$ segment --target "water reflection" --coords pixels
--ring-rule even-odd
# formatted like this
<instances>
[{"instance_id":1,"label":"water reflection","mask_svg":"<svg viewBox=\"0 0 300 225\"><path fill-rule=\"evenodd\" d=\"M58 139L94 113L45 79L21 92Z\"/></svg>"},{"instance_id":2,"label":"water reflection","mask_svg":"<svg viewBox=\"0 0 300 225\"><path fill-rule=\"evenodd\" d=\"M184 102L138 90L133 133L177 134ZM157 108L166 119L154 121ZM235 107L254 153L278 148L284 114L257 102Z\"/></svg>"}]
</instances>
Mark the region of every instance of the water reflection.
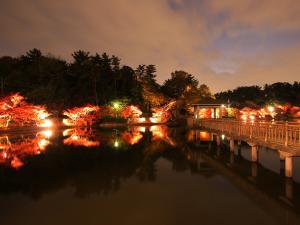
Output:
<instances>
[{"instance_id":1,"label":"water reflection","mask_svg":"<svg viewBox=\"0 0 300 225\"><path fill-rule=\"evenodd\" d=\"M67 129L63 131L63 136L66 137L63 141L64 144L67 145L79 146L92 147L96 147L100 145L100 141L96 140L93 139L95 139L92 129L84 128L76 128L72 129Z\"/></svg>"},{"instance_id":2,"label":"water reflection","mask_svg":"<svg viewBox=\"0 0 300 225\"><path fill-rule=\"evenodd\" d=\"M36 200L51 198L52 194L71 187L74 191L71 195L77 199L87 199L92 196L93 200L102 195L115 196L116 192L130 196L138 190L146 191L147 187L161 198L174 189L180 190L188 196L197 196L200 203L207 196L220 196L213 201L209 200L203 203L207 207L213 207L226 204L230 207L236 207L230 203L236 199L247 208L255 207L256 211L261 210L265 214L270 214L273 222L277 221L281 224L298 224L300 212L300 183L283 177L279 171L273 170L258 162L252 162L251 157L245 157L251 154L251 148L245 143L240 143L238 148L230 152L230 145L226 138L218 145L216 136L205 131L187 130L183 128L171 129L164 126L153 126L151 127L132 127L111 130L71 129L54 134L50 131L45 131L34 134L12 136L8 135L0 137L1 149L1 158L0 175L0 197L11 195L16 197L16 193L21 193ZM241 224L244 220L231 220L232 224ZM206 188L198 189L189 188L199 185ZM188 198L178 202L185 205ZM207 222L206 215L202 214L202 219ZM191 193L184 192L188 186ZM172 173L166 172L169 165ZM173 201L177 201L177 196L172 196ZM232 199L224 202L229 195ZM156 199L158 205L163 203ZM135 183L128 188L129 183ZM147 184L153 185L150 189ZM149 206L148 210L154 210ZM74 199L69 199L71 203ZM79 203L77 207L82 207ZM286 218L288 214L288 223Z\"/></svg>"},{"instance_id":3,"label":"water reflection","mask_svg":"<svg viewBox=\"0 0 300 225\"><path fill-rule=\"evenodd\" d=\"M6 135L0 136L0 152L1 150L0 159L0 164L8 166L17 169L24 165L24 159L29 156L36 155L40 154L41 152L45 151L46 147L50 144L50 139L52 135L52 130L46 130L38 132L34 135L30 134L26 135L22 135L10 136Z\"/></svg>"}]
</instances>

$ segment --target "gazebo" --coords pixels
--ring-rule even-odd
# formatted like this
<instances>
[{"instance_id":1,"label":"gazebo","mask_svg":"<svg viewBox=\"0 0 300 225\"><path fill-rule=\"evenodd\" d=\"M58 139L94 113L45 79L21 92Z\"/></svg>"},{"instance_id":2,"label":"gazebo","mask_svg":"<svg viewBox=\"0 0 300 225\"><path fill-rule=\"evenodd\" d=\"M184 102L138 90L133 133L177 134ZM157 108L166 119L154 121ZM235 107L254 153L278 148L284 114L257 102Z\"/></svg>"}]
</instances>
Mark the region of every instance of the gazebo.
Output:
<instances>
[{"instance_id":1,"label":"gazebo","mask_svg":"<svg viewBox=\"0 0 300 225\"><path fill-rule=\"evenodd\" d=\"M218 119L223 117L226 112L227 105L217 100L213 99L206 99L201 101L198 103L190 105L193 107L194 116L194 119Z\"/></svg>"}]
</instances>

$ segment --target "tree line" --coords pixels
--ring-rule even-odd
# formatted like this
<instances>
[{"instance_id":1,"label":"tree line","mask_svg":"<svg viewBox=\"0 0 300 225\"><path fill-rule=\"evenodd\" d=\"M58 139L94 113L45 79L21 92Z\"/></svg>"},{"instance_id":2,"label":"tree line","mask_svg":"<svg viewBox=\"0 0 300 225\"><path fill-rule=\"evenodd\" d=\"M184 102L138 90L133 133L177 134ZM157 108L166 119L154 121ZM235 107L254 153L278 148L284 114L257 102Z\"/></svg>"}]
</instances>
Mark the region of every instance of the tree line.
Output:
<instances>
[{"instance_id":1,"label":"tree line","mask_svg":"<svg viewBox=\"0 0 300 225\"><path fill-rule=\"evenodd\" d=\"M106 53L93 55L85 51L81 50L73 52L71 62L53 56L49 54L45 55L38 49L32 49L23 55L16 57L6 56L0 57L0 92L2 97L11 93L18 92L25 96L31 103L47 105L49 109L60 110L76 106L81 106L88 103L98 105L104 105L116 100L121 100L141 106L143 110L148 110L152 107L156 107L164 104L174 98L181 99L186 103L191 103L199 101L203 98L214 98L209 89L205 84L199 85L199 81L192 75L184 71L174 71L169 78L161 85L156 82L156 66L151 64L149 65L140 65L136 68L132 68L127 65L122 65L119 57L113 55L111 56Z\"/></svg>"},{"instance_id":2,"label":"tree line","mask_svg":"<svg viewBox=\"0 0 300 225\"><path fill-rule=\"evenodd\" d=\"M300 106L300 82L293 82L295 83L279 82L271 84L266 84L262 87L258 86L246 86L238 87L235 89L222 92L215 94L216 98L220 100L226 102L230 102L234 106L239 108L246 107L259 107L267 105L278 104L285 105L283 104L288 104L296 106Z\"/></svg>"},{"instance_id":3,"label":"tree line","mask_svg":"<svg viewBox=\"0 0 300 225\"><path fill-rule=\"evenodd\" d=\"M172 99L181 100L183 105L199 102L204 99L211 99L215 98L221 102L225 103L230 102L233 106L241 108L246 106L253 107L260 107L265 105L274 103L300 105L300 82L289 83L283 82L279 82L262 87L258 86L243 86L236 89L218 93L214 96L207 85L199 83L195 76L184 71L176 71L172 72L170 78L164 81L162 85L158 84L156 80L157 75L156 66L151 64L147 65L139 65L135 68L122 64L119 57L105 53L101 54L97 53L93 55L88 52L81 50L73 52L71 63L65 60L51 55L46 55L37 49L33 49L18 57L4 56L0 57L0 93L2 97L12 93L18 92L27 97L27 101L37 104L47 105L49 109L62 110L71 107L84 105L88 103L98 105L105 105L115 100L121 100L131 104L136 104L140 106L143 111L149 111L151 107L156 107L165 104Z\"/></svg>"}]
</instances>

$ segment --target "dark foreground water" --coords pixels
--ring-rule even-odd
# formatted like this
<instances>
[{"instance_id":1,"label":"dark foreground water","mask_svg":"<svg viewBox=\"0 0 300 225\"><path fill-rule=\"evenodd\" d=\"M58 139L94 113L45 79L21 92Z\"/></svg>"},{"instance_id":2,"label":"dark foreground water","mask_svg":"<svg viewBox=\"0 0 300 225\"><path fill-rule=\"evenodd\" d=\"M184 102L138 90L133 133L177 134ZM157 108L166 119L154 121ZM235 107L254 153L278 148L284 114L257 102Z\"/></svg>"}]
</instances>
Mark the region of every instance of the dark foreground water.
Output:
<instances>
[{"instance_id":1,"label":"dark foreground water","mask_svg":"<svg viewBox=\"0 0 300 225\"><path fill-rule=\"evenodd\" d=\"M250 147L244 142L239 150L237 146L234 154L230 154L225 136L221 148L211 141L214 137L210 134L199 130L196 138L195 131L153 126L155 127L134 127L115 130L78 130L34 132L0 136L0 225L46 225L67 224L102 225L119 224L137 225L206 224L250 225L259 224L300 224L300 191L299 160L294 158L294 180L284 178L280 172L280 163L277 151L259 148L259 164L251 163Z\"/></svg>"}]
</instances>

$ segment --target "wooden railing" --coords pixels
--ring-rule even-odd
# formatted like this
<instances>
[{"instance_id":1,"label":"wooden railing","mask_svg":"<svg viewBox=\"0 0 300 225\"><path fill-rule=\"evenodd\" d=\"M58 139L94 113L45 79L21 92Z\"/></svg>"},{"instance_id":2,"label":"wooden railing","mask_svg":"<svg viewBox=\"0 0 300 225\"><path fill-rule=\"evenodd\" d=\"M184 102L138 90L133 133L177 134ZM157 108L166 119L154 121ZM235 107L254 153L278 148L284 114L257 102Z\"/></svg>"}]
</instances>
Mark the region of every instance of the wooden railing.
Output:
<instances>
[{"instance_id":1,"label":"wooden railing","mask_svg":"<svg viewBox=\"0 0 300 225\"><path fill-rule=\"evenodd\" d=\"M286 146L296 147L300 149L300 123L275 122L245 122L236 120L224 119L212 119L210 120L196 120L195 122L198 126L222 132L229 134L229 135L243 137L249 139L254 139L270 143L275 144Z\"/></svg>"}]
</instances>

